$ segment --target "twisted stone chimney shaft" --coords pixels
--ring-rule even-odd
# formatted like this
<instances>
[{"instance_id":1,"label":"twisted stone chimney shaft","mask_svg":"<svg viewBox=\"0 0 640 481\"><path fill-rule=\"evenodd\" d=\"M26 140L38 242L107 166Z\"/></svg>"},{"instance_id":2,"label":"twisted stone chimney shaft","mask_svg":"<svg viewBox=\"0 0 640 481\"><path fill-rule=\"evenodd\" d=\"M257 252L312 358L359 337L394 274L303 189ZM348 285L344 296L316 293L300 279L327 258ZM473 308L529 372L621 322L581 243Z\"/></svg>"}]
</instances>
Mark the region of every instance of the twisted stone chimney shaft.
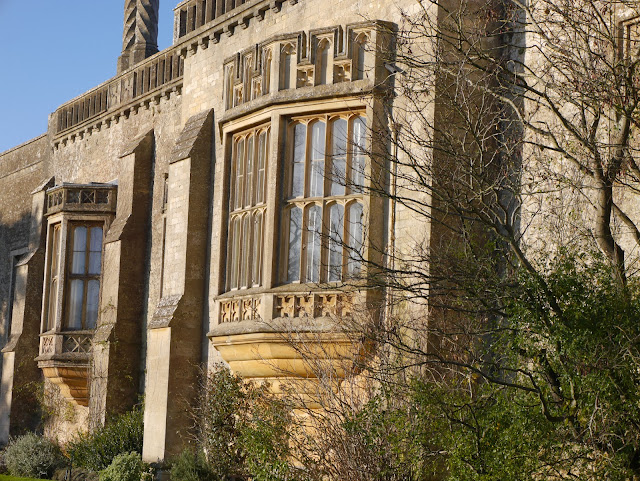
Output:
<instances>
[{"instance_id":1,"label":"twisted stone chimney shaft","mask_svg":"<svg viewBox=\"0 0 640 481\"><path fill-rule=\"evenodd\" d=\"M124 12L123 50L121 55L118 60L118 73L132 67L137 63L152 55L158 51L157 43L158 25L159 0L125 0Z\"/></svg>"}]
</instances>

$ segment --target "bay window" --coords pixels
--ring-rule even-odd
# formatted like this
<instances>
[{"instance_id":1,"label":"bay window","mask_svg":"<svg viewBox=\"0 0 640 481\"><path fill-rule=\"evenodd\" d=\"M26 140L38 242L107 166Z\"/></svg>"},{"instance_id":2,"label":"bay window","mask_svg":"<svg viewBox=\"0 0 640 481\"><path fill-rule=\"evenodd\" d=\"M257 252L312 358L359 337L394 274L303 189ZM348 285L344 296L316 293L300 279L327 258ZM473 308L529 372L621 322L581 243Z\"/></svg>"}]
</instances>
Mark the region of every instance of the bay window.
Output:
<instances>
[{"instance_id":1,"label":"bay window","mask_svg":"<svg viewBox=\"0 0 640 481\"><path fill-rule=\"evenodd\" d=\"M309 117L293 118L288 126L285 159L285 189L282 216L283 231L282 281L287 283L298 282L339 282L347 278L357 276L360 271L363 239L362 218L363 214L362 193L364 182L365 157L364 150L366 119L361 113L348 112Z\"/></svg>"},{"instance_id":2,"label":"bay window","mask_svg":"<svg viewBox=\"0 0 640 481\"><path fill-rule=\"evenodd\" d=\"M44 297L42 312L42 333L80 331L90 331L96 328L98 324L104 238L105 232L115 213L117 193L116 186L109 184L62 184L49 190L47 194L47 207L48 227Z\"/></svg>"}]
</instances>

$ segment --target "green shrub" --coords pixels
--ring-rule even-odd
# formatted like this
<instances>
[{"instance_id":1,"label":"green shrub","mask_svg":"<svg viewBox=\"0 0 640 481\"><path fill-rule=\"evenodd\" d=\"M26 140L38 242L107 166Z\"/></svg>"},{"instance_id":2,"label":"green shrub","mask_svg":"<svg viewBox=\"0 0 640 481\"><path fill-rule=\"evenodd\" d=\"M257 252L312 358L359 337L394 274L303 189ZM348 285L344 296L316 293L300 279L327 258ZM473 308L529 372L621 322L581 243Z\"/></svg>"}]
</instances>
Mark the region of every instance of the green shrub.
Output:
<instances>
[{"instance_id":1,"label":"green shrub","mask_svg":"<svg viewBox=\"0 0 640 481\"><path fill-rule=\"evenodd\" d=\"M106 423L104 427L95 430L89 433L84 433L78 436L65 447L74 466L81 467L98 472L110 466L115 457L120 454L134 452L141 453L143 436L143 413L141 408L137 408L131 411L115 417Z\"/></svg>"},{"instance_id":2,"label":"green shrub","mask_svg":"<svg viewBox=\"0 0 640 481\"><path fill-rule=\"evenodd\" d=\"M210 469L202 452L195 452L189 448L180 453L177 457L172 460L170 473L172 481L214 481L214 476Z\"/></svg>"},{"instance_id":3,"label":"green shrub","mask_svg":"<svg viewBox=\"0 0 640 481\"><path fill-rule=\"evenodd\" d=\"M147 465L143 462L139 453L135 452L131 452L129 453L123 453L116 456L108 467L99 473L99 481L140 481L143 473L147 470Z\"/></svg>"},{"instance_id":4,"label":"green shrub","mask_svg":"<svg viewBox=\"0 0 640 481\"><path fill-rule=\"evenodd\" d=\"M206 375L198 405L193 413L198 422L199 440L202 450L206 453L208 468L215 479L250 478L254 481L294 480L300 477L291 461L292 457L290 438L293 427L292 407L284 400L270 392L268 384L257 384L244 380L240 376L232 374L228 368L221 366Z\"/></svg>"},{"instance_id":5,"label":"green shrub","mask_svg":"<svg viewBox=\"0 0 640 481\"><path fill-rule=\"evenodd\" d=\"M4 456L7 467L11 475L16 476L31 477L38 478L51 477L57 468L61 467L65 462L63 455L57 445L45 438L32 433L28 433L11 441L5 450Z\"/></svg>"},{"instance_id":6,"label":"green shrub","mask_svg":"<svg viewBox=\"0 0 640 481\"><path fill-rule=\"evenodd\" d=\"M70 473L67 472L67 468L57 470L53 477L53 481L98 481L99 477L98 473L82 468L73 468Z\"/></svg>"}]
</instances>

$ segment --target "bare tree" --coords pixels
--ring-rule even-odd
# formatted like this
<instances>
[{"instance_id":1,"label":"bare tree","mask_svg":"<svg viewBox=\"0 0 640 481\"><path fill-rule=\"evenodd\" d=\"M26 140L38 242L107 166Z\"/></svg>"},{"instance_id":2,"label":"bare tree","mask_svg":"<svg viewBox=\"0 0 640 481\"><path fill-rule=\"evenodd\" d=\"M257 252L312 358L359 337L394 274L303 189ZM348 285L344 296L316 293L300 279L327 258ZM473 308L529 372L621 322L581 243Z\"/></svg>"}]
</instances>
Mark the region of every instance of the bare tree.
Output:
<instances>
[{"instance_id":1,"label":"bare tree","mask_svg":"<svg viewBox=\"0 0 640 481\"><path fill-rule=\"evenodd\" d=\"M495 475L496 470L515 479L622 479L640 476L640 419L636 410L639 350L638 295L635 272L640 239L636 209L640 168L637 145L639 44L626 20L638 15L636 4L609 1L485 0L481 1L418 1L414 10L404 13L393 50L383 52L390 75L389 105L370 132L372 165L368 193L388 200L391 214L390 243L376 248L383 256L363 257L363 284L353 284L387 291L380 315L354 321L348 331L364 333L377 347L377 356L356 374L373 379L363 399L376 399L380 414L428 410L420 419L442 438L426 436L421 444L404 444L434 462L424 471L410 471L404 479L421 479L448 459L459 459L470 478ZM340 402L328 405L349 406L332 419L347 420L361 412L367 400L354 403ZM511 459L501 467L492 456L502 447ZM458 448L443 432L457 432ZM380 436L384 452L393 438ZM371 445L351 440L371 455ZM505 436L518 431L521 445ZM393 461L378 455L379 466ZM520 464L520 473L504 471ZM413 435L404 430L405 442ZM494 425L505 422L502 432Z\"/></svg>"}]
</instances>

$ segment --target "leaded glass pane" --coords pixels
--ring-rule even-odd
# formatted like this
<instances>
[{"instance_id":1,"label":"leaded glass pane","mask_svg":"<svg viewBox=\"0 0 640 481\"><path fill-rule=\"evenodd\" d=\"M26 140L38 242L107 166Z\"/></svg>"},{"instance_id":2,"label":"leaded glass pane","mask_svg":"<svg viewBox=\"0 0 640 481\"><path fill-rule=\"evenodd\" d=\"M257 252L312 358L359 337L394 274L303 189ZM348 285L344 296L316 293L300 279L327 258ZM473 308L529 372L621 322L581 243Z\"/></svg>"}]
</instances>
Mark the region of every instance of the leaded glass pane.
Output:
<instances>
[{"instance_id":1,"label":"leaded glass pane","mask_svg":"<svg viewBox=\"0 0 640 481\"><path fill-rule=\"evenodd\" d=\"M74 279L70 281L68 297L69 296L68 306L67 327L70 330L78 330L82 329L82 316L84 292L84 280L78 279Z\"/></svg>"},{"instance_id":2,"label":"leaded glass pane","mask_svg":"<svg viewBox=\"0 0 640 481\"><path fill-rule=\"evenodd\" d=\"M348 233L349 259L347 265L347 274L350 276L355 276L360 272L362 255L363 237L363 209L361 203L354 203L349 206L348 218L349 216Z\"/></svg>"},{"instance_id":3,"label":"leaded glass pane","mask_svg":"<svg viewBox=\"0 0 640 481\"><path fill-rule=\"evenodd\" d=\"M236 218L233 222L233 240L232 238L233 246L233 253L231 263L231 288L235 288L239 287L238 277L239 263L240 254L241 232L241 218Z\"/></svg>"},{"instance_id":4,"label":"leaded glass pane","mask_svg":"<svg viewBox=\"0 0 640 481\"><path fill-rule=\"evenodd\" d=\"M256 285L261 283L262 250L262 213L258 212L254 214L253 246L252 261L252 284Z\"/></svg>"},{"instance_id":5,"label":"leaded glass pane","mask_svg":"<svg viewBox=\"0 0 640 481\"><path fill-rule=\"evenodd\" d=\"M320 278L321 243L321 230L322 226L321 209L318 205L313 205L308 211L307 229L306 238L306 270L305 277L307 282L319 282Z\"/></svg>"},{"instance_id":6,"label":"leaded glass pane","mask_svg":"<svg viewBox=\"0 0 640 481\"><path fill-rule=\"evenodd\" d=\"M86 326L86 329L95 329L98 315L99 299L99 294L100 284L98 280L89 280L87 290L86 313L86 318L85 322Z\"/></svg>"},{"instance_id":7,"label":"leaded glass pane","mask_svg":"<svg viewBox=\"0 0 640 481\"><path fill-rule=\"evenodd\" d=\"M243 232L242 237L243 239L241 251L240 266L240 286L248 286L250 285L248 277L250 274L249 260L248 256L252 253L250 248L252 235L251 228L251 217L247 214L243 220Z\"/></svg>"},{"instance_id":8,"label":"leaded glass pane","mask_svg":"<svg viewBox=\"0 0 640 481\"><path fill-rule=\"evenodd\" d=\"M351 179L352 189L356 192L361 192L364 185L365 156L366 128L366 121L364 117L357 117L353 122L352 153Z\"/></svg>"},{"instance_id":9,"label":"leaded glass pane","mask_svg":"<svg viewBox=\"0 0 640 481\"><path fill-rule=\"evenodd\" d=\"M290 196L294 198L304 196L304 168L305 160L306 138L306 125L302 124L297 124L294 128L293 150L292 169L290 192Z\"/></svg>"},{"instance_id":10,"label":"leaded glass pane","mask_svg":"<svg viewBox=\"0 0 640 481\"><path fill-rule=\"evenodd\" d=\"M73 244L72 263L71 274L84 274L85 271L87 240L87 228L83 226L80 227L75 227L73 231Z\"/></svg>"},{"instance_id":11,"label":"leaded glass pane","mask_svg":"<svg viewBox=\"0 0 640 481\"><path fill-rule=\"evenodd\" d=\"M98 275L101 271L102 240L103 238L103 229L100 227L95 227L90 229L90 242L89 265L89 274Z\"/></svg>"},{"instance_id":12,"label":"leaded glass pane","mask_svg":"<svg viewBox=\"0 0 640 481\"><path fill-rule=\"evenodd\" d=\"M245 195L245 199L244 203L245 207L253 206L253 187L254 159L254 137L253 135L248 138L247 144L246 166Z\"/></svg>"},{"instance_id":13,"label":"leaded glass pane","mask_svg":"<svg viewBox=\"0 0 640 481\"><path fill-rule=\"evenodd\" d=\"M235 201L234 209L241 209L244 197L243 194L244 190L244 140L240 140L237 147L236 166L236 186L234 195Z\"/></svg>"},{"instance_id":14,"label":"leaded glass pane","mask_svg":"<svg viewBox=\"0 0 640 481\"><path fill-rule=\"evenodd\" d=\"M264 202L265 176L267 152L267 135L265 131L260 134L258 145L258 173L256 185L256 204L260 204Z\"/></svg>"},{"instance_id":15,"label":"leaded glass pane","mask_svg":"<svg viewBox=\"0 0 640 481\"><path fill-rule=\"evenodd\" d=\"M289 212L289 232L288 251L287 282L300 281L300 259L301 251L302 229L302 210L297 207L293 207Z\"/></svg>"},{"instance_id":16,"label":"leaded glass pane","mask_svg":"<svg viewBox=\"0 0 640 481\"><path fill-rule=\"evenodd\" d=\"M310 189L310 197L319 197L324 195L324 169L325 147L325 122L316 122L312 125L311 140L311 150L310 154L311 164Z\"/></svg>"},{"instance_id":17,"label":"leaded glass pane","mask_svg":"<svg viewBox=\"0 0 640 481\"><path fill-rule=\"evenodd\" d=\"M50 275L49 294L47 316L47 322L46 331L50 330L55 327L56 319L59 285L58 283L59 269L60 241L61 229L60 224L58 224L53 227L51 246Z\"/></svg>"},{"instance_id":18,"label":"leaded glass pane","mask_svg":"<svg viewBox=\"0 0 640 481\"><path fill-rule=\"evenodd\" d=\"M344 218L344 206L337 204L333 204L330 209L329 220L329 244L328 267L328 282L335 282L340 281L342 277L342 250L342 242Z\"/></svg>"},{"instance_id":19,"label":"leaded glass pane","mask_svg":"<svg viewBox=\"0 0 640 481\"><path fill-rule=\"evenodd\" d=\"M332 123L332 143L331 160L332 164L331 181L331 195L345 195L346 160L347 148L347 129L348 125L346 119L338 119Z\"/></svg>"}]
</instances>

